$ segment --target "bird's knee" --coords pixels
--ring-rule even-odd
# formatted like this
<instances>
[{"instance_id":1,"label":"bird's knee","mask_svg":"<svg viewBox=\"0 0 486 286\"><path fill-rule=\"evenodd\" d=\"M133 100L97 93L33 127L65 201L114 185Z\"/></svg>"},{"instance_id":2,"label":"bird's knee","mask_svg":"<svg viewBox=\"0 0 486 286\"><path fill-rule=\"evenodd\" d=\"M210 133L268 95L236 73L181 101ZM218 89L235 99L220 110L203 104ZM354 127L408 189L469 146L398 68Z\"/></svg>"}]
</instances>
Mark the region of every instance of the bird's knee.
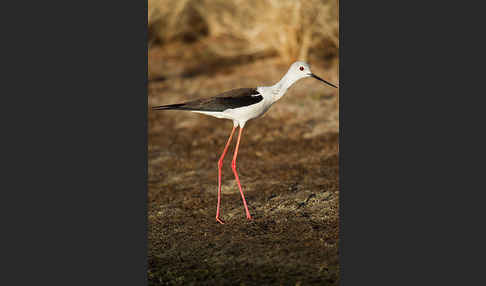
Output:
<instances>
[{"instance_id":1,"label":"bird's knee","mask_svg":"<svg viewBox=\"0 0 486 286\"><path fill-rule=\"evenodd\" d=\"M236 171L236 162L234 159L231 164L232 169L235 171Z\"/></svg>"},{"instance_id":2,"label":"bird's knee","mask_svg":"<svg viewBox=\"0 0 486 286\"><path fill-rule=\"evenodd\" d=\"M219 159L218 162L218 168L221 168L223 164L223 160L221 159Z\"/></svg>"}]
</instances>

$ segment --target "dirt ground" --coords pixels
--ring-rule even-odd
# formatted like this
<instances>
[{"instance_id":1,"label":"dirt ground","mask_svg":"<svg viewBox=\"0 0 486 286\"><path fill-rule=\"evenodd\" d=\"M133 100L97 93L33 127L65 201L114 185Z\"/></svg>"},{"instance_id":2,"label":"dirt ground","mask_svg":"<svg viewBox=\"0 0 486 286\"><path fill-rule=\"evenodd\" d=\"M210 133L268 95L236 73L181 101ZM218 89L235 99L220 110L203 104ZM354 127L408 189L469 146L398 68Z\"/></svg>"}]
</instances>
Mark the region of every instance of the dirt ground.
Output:
<instances>
[{"instance_id":1,"label":"dirt ground","mask_svg":"<svg viewBox=\"0 0 486 286\"><path fill-rule=\"evenodd\" d=\"M264 117L249 121L244 129L237 161L237 168L253 221L247 221L239 191L230 166L235 139L223 163L221 217L227 224L221 225L215 221L217 198L217 162L232 127L232 122L183 111L149 111L149 155L148 272L149 285L337 285L339 281L338 250L339 158L338 91L312 79L304 79L295 84L282 99L271 108ZM288 66L275 59L264 59L216 68L197 67L193 62L185 63L191 67L185 68L163 52L155 50L149 53L149 106L183 102L192 99L212 96L229 89L274 84L287 70ZM338 83L337 64L310 62L314 73L334 83ZM184 74L190 68L193 72Z\"/></svg>"}]
</instances>

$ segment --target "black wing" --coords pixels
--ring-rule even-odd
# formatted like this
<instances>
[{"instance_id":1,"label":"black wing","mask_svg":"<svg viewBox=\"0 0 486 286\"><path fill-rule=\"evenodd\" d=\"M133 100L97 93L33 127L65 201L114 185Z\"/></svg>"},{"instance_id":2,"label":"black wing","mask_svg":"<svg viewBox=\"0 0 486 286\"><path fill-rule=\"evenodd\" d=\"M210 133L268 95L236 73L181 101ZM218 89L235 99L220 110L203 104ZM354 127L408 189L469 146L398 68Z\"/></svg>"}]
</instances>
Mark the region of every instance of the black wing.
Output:
<instances>
[{"instance_id":1,"label":"black wing","mask_svg":"<svg viewBox=\"0 0 486 286\"><path fill-rule=\"evenodd\" d=\"M258 92L256 88L241 88L228 91L217 96L212 98L200 99L184 103L168 105L153 107L153 109L158 110L166 110L170 109L183 110L208 111L214 111L219 112L223 111L227 109L232 109L252 105L257 103L263 100L263 96Z\"/></svg>"}]
</instances>

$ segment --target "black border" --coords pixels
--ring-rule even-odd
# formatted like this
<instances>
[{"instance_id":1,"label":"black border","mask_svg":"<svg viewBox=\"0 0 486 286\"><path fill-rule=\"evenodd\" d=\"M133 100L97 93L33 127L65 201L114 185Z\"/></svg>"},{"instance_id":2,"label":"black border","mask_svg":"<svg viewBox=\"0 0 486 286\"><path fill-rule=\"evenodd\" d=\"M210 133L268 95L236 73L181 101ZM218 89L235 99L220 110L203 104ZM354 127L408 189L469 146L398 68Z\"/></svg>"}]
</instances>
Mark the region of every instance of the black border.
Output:
<instances>
[{"instance_id":1,"label":"black border","mask_svg":"<svg viewBox=\"0 0 486 286\"><path fill-rule=\"evenodd\" d=\"M53 2L31 3L19 7L20 15L9 9L14 17L3 40L5 60L1 62L6 77L2 84L4 100L2 113L8 115L4 121L9 127L2 130L2 149L8 153L1 157L5 172L2 176L2 233L2 258L4 267L0 280L2 285L44 284L49 285L147 285L147 222L146 217L147 185L147 1L84 1L76 3Z\"/></svg>"},{"instance_id":2,"label":"black border","mask_svg":"<svg viewBox=\"0 0 486 286\"><path fill-rule=\"evenodd\" d=\"M147 285L146 263L147 91L147 2L85 2L76 4L43 3L23 8L22 22L14 18L3 38L6 60L1 64L6 76L3 82L5 125L2 132L4 174L1 181L3 218L2 233L4 249L1 256L8 266L1 277L3 285L27 284L72 285ZM484 189L480 183L482 166L472 168L467 160L480 157L484 144L472 136L483 132L482 105L472 100L483 98L480 76L470 74L468 64L477 62L484 50L476 40L481 38L483 25L472 20L481 18L470 5L416 2L340 2L340 206L341 218L340 241L341 285L471 285L481 264L467 255L480 253L482 242L474 232L482 229L481 200L474 197Z\"/></svg>"},{"instance_id":3,"label":"black border","mask_svg":"<svg viewBox=\"0 0 486 286\"><path fill-rule=\"evenodd\" d=\"M484 146L484 140L473 138L484 129L484 120L477 120L484 105L475 102L482 89L475 70L470 67L484 57L484 45L477 42L484 26L478 22L482 9L476 9L467 4L414 1L401 2L371 1L355 2L343 1L340 5L340 123L341 222L340 253L341 285L475 285L474 280L484 280L478 267L482 262L473 260L470 256L478 258L478 247L484 249L477 233L478 225L484 224L475 212L484 200L475 197L485 188L478 174L484 167L472 167L469 160L477 158Z\"/></svg>"}]
</instances>

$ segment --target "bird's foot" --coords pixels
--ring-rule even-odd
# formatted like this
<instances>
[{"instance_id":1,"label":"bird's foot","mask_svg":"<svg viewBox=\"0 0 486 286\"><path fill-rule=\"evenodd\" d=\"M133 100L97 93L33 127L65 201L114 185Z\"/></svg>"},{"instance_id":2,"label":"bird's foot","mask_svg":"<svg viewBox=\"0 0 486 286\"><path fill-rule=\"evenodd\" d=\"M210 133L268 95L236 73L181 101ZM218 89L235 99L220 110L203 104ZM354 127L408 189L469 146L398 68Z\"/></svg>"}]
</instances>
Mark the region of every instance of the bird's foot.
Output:
<instances>
[{"instance_id":1,"label":"bird's foot","mask_svg":"<svg viewBox=\"0 0 486 286\"><path fill-rule=\"evenodd\" d=\"M248 220L252 220L252 218L250 214L247 214L247 218Z\"/></svg>"},{"instance_id":2,"label":"bird's foot","mask_svg":"<svg viewBox=\"0 0 486 286\"><path fill-rule=\"evenodd\" d=\"M225 224L225 222L218 217L216 217L216 221L220 223L221 224Z\"/></svg>"}]
</instances>

